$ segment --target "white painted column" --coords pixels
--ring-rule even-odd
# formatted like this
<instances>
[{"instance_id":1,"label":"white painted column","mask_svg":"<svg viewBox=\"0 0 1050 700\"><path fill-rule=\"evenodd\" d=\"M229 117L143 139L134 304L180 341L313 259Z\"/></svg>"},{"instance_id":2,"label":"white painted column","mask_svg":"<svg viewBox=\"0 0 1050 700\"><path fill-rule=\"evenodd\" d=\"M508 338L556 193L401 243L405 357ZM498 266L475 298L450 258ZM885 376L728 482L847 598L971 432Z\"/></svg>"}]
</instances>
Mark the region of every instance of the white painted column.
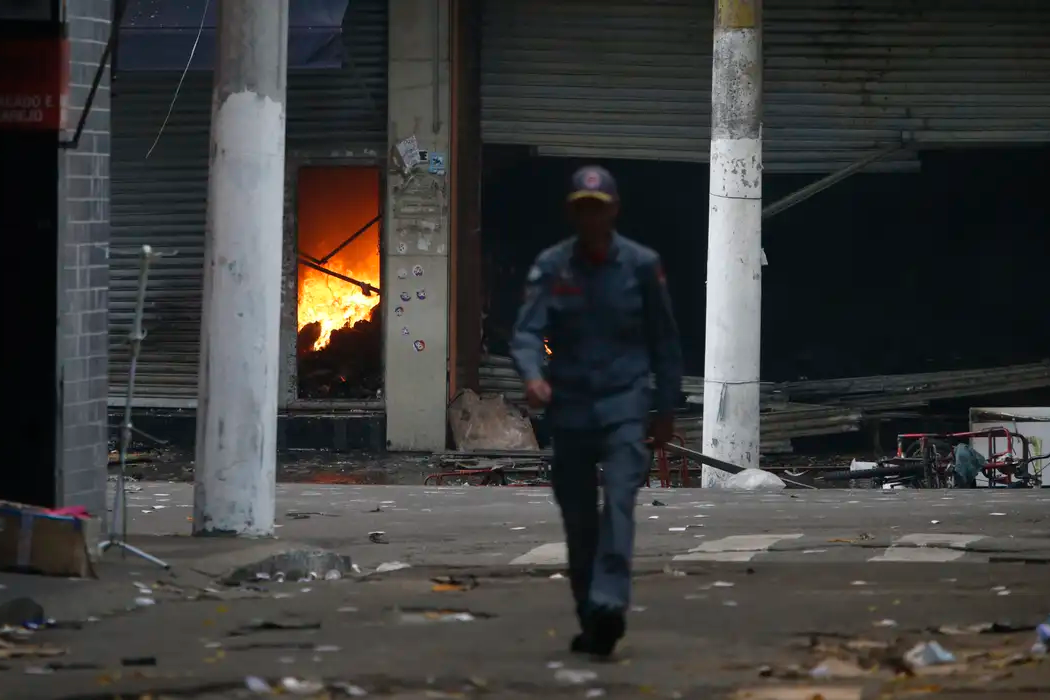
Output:
<instances>
[{"instance_id":1,"label":"white painted column","mask_svg":"<svg viewBox=\"0 0 1050 700\"><path fill-rule=\"evenodd\" d=\"M761 0L717 0L714 32L708 250L706 301L706 327L703 453L745 467L759 466L759 387L761 324L761 271L762 145L761 122L762 79ZM728 475L705 465L702 480L703 487L718 487Z\"/></svg>"},{"instance_id":2,"label":"white painted column","mask_svg":"<svg viewBox=\"0 0 1050 700\"><path fill-rule=\"evenodd\" d=\"M194 533L263 536L274 532L276 446L284 168L285 148L288 0L221 0L218 5L218 44L213 93L196 452Z\"/></svg>"},{"instance_id":3,"label":"white painted column","mask_svg":"<svg viewBox=\"0 0 1050 700\"><path fill-rule=\"evenodd\" d=\"M388 449L399 451L438 451L445 448L448 393L449 307L449 131L450 121L448 0L399 0L390 3L388 83L388 135L389 143L384 238L385 263L383 294L386 433ZM411 137L428 158L406 169L399 155L398 144Z\"/></svg>"}]
</instances>

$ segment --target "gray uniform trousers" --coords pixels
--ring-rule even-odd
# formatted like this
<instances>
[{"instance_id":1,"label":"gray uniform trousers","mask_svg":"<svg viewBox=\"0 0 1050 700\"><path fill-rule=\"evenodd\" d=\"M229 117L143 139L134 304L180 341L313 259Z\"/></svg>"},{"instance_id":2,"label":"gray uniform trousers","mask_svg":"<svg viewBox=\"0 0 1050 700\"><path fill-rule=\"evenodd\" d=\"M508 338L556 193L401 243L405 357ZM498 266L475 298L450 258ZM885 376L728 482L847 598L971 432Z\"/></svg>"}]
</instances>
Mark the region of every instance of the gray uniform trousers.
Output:
<instances>
[{"instance_id":1,"label":"gray uniform trousers","mask_svg":"<svg viewBox=\"0 0 1050 700\"><path fill-rule=\"evenodd\" d=\"M572 591L581 621L592 607L624 611L630 602L632 556L635 530L634 513L639 488L646 482L651 461L651 451L645 443L645 425L633 422L605 428L582 430L554 429L554 460L551 474L554 494L562 513L566 537ZM604 507L598 512L599 465L602 469L600 480L604 493Z\"/></svg>"}]
</instances>

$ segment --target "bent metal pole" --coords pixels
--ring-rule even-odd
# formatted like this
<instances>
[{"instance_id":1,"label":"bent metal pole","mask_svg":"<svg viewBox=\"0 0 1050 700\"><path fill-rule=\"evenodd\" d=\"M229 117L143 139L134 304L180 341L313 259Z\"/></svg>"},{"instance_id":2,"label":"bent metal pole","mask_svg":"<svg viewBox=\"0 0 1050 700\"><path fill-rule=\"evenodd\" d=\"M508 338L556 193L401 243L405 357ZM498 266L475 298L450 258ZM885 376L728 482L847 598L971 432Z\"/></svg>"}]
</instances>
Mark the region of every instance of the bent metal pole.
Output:
<instances>
[{"instance_id":1,"label":"bent metal pole","mask_svg":"<svg viewBox=\"0 0 1050 700\"><path fill-rule=\"evenodd\" d=\"M274 534L275 483L285 150L288 0L223 0L218 3L218 41L212 107L203 307L197 421L194 534L260 536Z\"/></svg>"},{"instance_id":2,"label":"bent metal pole","mask_svg":"<svg viewBox=\"0 0 1050 700\"><path fill-rule=\"evenodd\" d=\"M712 111L707 278L703 454L744 467L759 466L759 385L762 246L761 242L762 162L761 105L762 100L761 0L716 0L712 74ZM718 486L727 475L705 464L702 480L703 487Z\"/></svg>"}]
</instances>

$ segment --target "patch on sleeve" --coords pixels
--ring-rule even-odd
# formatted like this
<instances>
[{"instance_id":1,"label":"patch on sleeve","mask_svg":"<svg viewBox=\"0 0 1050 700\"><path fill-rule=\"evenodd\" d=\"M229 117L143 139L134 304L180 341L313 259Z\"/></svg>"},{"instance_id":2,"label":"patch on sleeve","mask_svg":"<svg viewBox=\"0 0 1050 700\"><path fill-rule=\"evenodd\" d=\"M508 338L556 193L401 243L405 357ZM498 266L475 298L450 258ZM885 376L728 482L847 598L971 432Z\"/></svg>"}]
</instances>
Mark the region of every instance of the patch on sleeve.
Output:
<instances>
[{"instance_id":1,"label":"patch on sleeve","mask_svg":"<svg viewBox=\"0 0 1050 700\"><path fill-rule=\"evenodd\" d=\"M655 273L658 283L662 284L666 284L666 276L661 262L657 261L655 268Z\"/></svg>"},{"instance_id":2,"label":"patch on sleeve","mask_svg":"<svg viewBox=\"0 0 1050 700\"><path fill-rule=\"evenodd\" d=\"M543 274L541 269L537 266L533 265L530 269L527 276L527 282L534 283L538 281L542 278Z\"/></svg>"}]
</instances>

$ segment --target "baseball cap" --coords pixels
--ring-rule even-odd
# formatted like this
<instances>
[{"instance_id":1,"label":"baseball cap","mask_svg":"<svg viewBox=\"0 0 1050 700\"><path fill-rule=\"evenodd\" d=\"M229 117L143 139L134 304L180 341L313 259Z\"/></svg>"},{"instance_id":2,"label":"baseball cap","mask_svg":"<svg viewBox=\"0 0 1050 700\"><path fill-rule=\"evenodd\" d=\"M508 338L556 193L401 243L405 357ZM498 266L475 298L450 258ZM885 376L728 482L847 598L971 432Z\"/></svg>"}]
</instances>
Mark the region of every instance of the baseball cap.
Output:
<instances>
[{"instance_id":1,"label":"baseball cap","mask_svg":"<svg viewBox=\"0 0 1050 700\"><path fill-rule=\"evenodd\" d=\"M588 198L610 203L618 200L618 193L615 179L607 170L599 166L586 166L579 169L573 174L571 188L567 200L571 202Z\"/></svg>"}]
</instances>

